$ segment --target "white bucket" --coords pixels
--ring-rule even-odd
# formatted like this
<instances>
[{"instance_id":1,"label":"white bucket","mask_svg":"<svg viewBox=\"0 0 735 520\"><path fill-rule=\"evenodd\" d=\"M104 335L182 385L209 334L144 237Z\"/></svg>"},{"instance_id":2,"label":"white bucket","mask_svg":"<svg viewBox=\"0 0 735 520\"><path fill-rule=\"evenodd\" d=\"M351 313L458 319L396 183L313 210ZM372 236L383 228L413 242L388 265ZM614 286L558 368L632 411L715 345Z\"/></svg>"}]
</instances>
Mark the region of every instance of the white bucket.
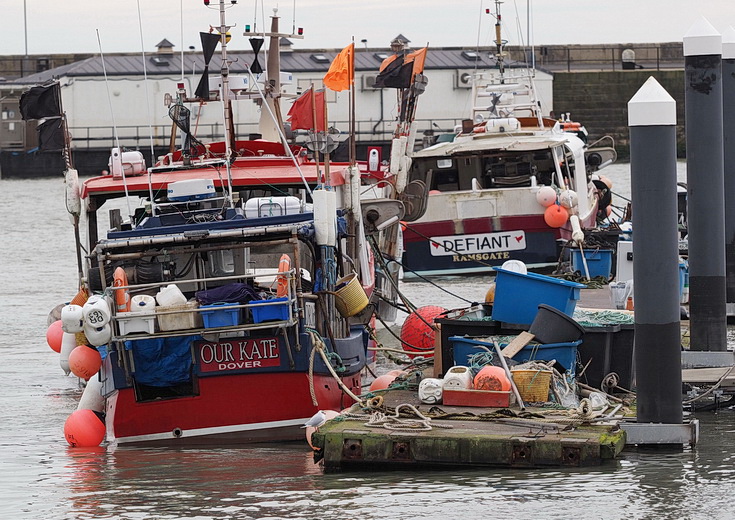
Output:
<instances>
[{"instance_id":1,"label":"white bucket","mask_svg":"<svg viewBox=\"0 0 735 520\"><path fill-rule=\"evenodd\" d=\"M155 298L159 306L185 305L188 301L179 288L175 284L171 284L160 289Z\"/></svg>"},{"instance_id":2,"label":"white bucket","mask_svg":"<svg viewBox=\"0 0 735 520\"><path fill-rule=\"evenodd\" d=\"M454 366L449 369L444 376L443 385L443 389L450 389L463 390L472 388L473 377L470 368L463 366Z\"/></svg>"},{"instance_id":3,"label":"white bucket","mask_svg":"<svg viewBox=\"0 0 735 520\"><path fill-rule=\"evenodd\" d=\"M148 311L152 310L156 306L156 302L155 298L149 295L136 295L131 298L131 305L130 312Z\"/></svg>"},{"instance_id":4,"label":"white bucket","mask_svg":"<svg viewBox=\"0 0 735 520\"><path fill-rule=\"evenodd\" d=\"M527 274L527 267L523 261L517 260L512 259L508 260L502 264L501 268L508 271L524 275Z\"/></svg>"}]
</instances>

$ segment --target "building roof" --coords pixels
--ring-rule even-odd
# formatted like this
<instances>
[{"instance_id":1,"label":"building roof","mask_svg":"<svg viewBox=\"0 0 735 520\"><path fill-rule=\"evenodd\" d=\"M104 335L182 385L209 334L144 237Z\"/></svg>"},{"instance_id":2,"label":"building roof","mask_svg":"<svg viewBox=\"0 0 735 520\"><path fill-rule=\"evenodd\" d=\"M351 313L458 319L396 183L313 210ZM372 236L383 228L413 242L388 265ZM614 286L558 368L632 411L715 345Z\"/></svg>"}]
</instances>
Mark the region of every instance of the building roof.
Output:
<instances>
[{"instance_id":1,"label":"building roof","mask_svg":"<svg viewBox=\"0 0 735 520\"><path fill-rule=\"evenodd\" d=\"M16 83L35 84L42 83L55 77L92 77L103 76L106 72L107 76L132 76L143 75L143 58L139 53L128 55L109 55L104 57L104 70L102 58L97 56L16 79ZM496 67L496 62L492 50L488 48L477 50L447 47L445 48L430 48L425 63L425 70L440 69L486 69ZM281 54L281 70L296 73L321 73L327 71L332 61L342 49L311 49L295 50ZM173 75L181 73L181 54L164 56L152 53L146 56L146 74L151 75ZM384 58L392 53L387 49L356 49L355 58L355 70L361 72L378 72L379 67ZM234 74L246 73L246 66L253 62L254 55L252 51L234 50L228 48L228 58L233 60L229 70ZM200 73L204 68L204 61L201 53L186 52L184 56L184 68L187 73ZM209 71L220 70L220 56L216 52L209 65ZM266 54L262 50L258 58L262 66L266 63ZM323 55L327 60L313 58L313 56ZM512 67L515 63L506 61L507 66Z\"/></svg>"}]
</instances>

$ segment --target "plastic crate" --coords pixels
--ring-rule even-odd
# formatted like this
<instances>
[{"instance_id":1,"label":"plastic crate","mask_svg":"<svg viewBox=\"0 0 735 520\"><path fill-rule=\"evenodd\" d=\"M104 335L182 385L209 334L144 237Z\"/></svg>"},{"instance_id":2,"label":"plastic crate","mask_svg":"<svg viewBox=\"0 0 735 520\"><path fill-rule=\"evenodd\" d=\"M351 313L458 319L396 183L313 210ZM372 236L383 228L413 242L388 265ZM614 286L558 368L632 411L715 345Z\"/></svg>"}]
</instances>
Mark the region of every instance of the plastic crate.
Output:
<instances>
[{"instance_id":1,"label":"plastic crate","mask_svg":"<svg viewBox=\"0 0 735 520\"><path fill-rule=\"evenodd\" d=\"M442 402L446 405L476 407L509 407L510 403L510 391L463 390L457 389L444 389L442 395Z\"/></svg>"},{"instance_id":2,"label":"plastic crate","mask_svg":"<svg viewBox=\"0 0 735 520\"><path fill-rule=\"evenodd\" d=\"M255 301L250 302L251 306L250 308L253 319L253 323L260 323L270 321L281 321L288 320L289 316L288 297L283 297L274 299ZM276 302L283 302L281 303L274 303Z\"/></svg>"},{"instance_id":3,"label":"plastic crate","mask_svg":"<svg viewBox=\"0 0 735 520\"><path fill-rule=\"evenodd\" d=\"M135 333L147 333L151 334L155 332L156 317L153 312L122 312L117 314L117 319L120 332L122 336Z\"/></svg>"},{"instance_id":4,"label":"plastic crate","mask_svg":"<svg viewBox=\"0 0 735 520\"><path fill-rule=\"evenodd\" d=\"M588 250L584 250L584 257L586 260L590 278L593 278L601 276L607 279L611 278L612 261L613 251L610 249L599 249L597 250L592 249ZM578 248L571 251L573 269L585 275L584 265L582 259L582 254Z\"/></svg>"},{"instance_id":5,"label":"plastic crate","mask_svg":"<svg viewBox=\"0 0 735 520\"><path fill-rule=\"evenodd\" d=\"M496 288L492 314L492 320L508 323L528 325L533 322L540 304L545 304L555 308L570 316L573 315L576 304L580 297L580 291L585 285L534 273L521 274L496 267Z\"/></svg>"},{"instance_id":6,"label":"plastic crate","mask_svg":"<svg viewBox=\"0 0 735 520\"><path fill-rule=\"evenodd\" d=\"M202 319L197 310L198 306L198 302L187 302L186 304L180 305L160 306L156 307L157 317L160 331L168 331L192 329L202 327ZM170 314L164 314L164 313L173 312Z\"/></svg>"},{"instance_id":7,"label":"plastic crate","mask_svg":"<svg viewBox=\"0 0 735 520\"><path fill-rule=\"evenodd\" d=\"M203 322L204 328L214 328L232 326L240 324L242 315L241 308L221 308L224 307L230 307L234 304L228 303L218 303L199 307Z\"/></svg>"},{"instance_id":8,"label":"plastic crate","mask_svg":"<svg viewBox=\"0 0 735 520\"><path fill-rule=\"evenodd\" d=\"M527 345L513 357L513 361L520 362L532 360L547 361L554 360L567 371L574 373L576 368L577 348L582 341L581 340L568 343L545 344ZM469 366L469 358L477 353L486 351L485 347L497 356L493 343L469 337L461 337L455 336L449 338L453 345L455 365ZM507 344L500 344L501 350Z\"/></svg>"}]
</instances>

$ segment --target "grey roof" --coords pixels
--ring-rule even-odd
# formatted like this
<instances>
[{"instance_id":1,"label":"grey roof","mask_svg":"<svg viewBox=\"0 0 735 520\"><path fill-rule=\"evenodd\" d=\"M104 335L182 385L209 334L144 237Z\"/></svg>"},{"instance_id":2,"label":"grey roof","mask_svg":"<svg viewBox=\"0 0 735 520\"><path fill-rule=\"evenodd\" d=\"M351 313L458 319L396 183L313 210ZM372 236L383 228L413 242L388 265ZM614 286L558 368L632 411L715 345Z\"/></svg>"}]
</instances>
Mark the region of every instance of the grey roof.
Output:
<instances>
[{"instance_id":1,"label":"grey roof","mask_svg":"<svg viewBox=\"0 0 735 520\"><path fill-rule=\"evenodd\" d=\"M39 84L55 77L94 77L103 76L105 68L108 76L134 76L143 74L142 55L109 55L104 57L104 70L102 60L98 55L84 60L20 78L14 82ZM490 48L476 49L448 48L429 48L425 64L425 70L438 69L488 69L496 66L496 61ZM315 49L295 50L281 54L281 70L295 73L304 72L326 72L331 62L342 49ZM174 75L181 73L181 54L162 56L156 53L146 55L146 74L151 75ZM377 73L382 60L377 54L392 54L388 49L370 49L364 50L356 47L355 60L355 71ZM233 60L230 69L233 74L246 73L246 65L253 62L253 51L228 50L228 58ZM202 54L186 52L184 56L184 67L189 73L193 70L199 73L205 68ZM209 70L216 73L220 68L220 56L216 53L209 65ZM328 62L320 63L315 61L310 57L314 54L322 54L328 58ZM478 59L468 59L465 54L469 52L477 53ZM266 54L261 52L259 58L261 65L265 66ZM514 67L514 62L506 63L507 67Z\"/></svg>"}]
</instances>

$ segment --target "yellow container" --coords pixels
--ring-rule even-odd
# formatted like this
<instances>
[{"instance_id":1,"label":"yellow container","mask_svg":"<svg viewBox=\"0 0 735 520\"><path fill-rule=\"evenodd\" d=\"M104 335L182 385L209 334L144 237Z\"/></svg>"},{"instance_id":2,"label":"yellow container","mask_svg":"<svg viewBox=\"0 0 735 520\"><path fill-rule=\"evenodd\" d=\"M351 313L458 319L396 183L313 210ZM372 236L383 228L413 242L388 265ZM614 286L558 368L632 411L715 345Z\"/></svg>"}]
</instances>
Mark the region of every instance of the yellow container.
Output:
<instances>
[{"instance_id":1,"label":"yellow container","mask_svg":"<svg viewBox=\"0 0 735 520\"><path fill-rule=\"evenodd\" d=\"M538 369L528 370L519 369L517 370L511 370L512 377L524 402L547 402L552 374L552 370L536 370Z\"/></svg>"},{"instance_id":2,"label":"yellow container","mask_svg":"<svg viewBox=\"0 0 735 520\"><path fill-rule=\"evenodd\" d=\"M344 317L350 317L356 315L367 307L369 300L355 272L348 275L337 280L335 296L336 298L335 304L339 313Z\"/></svg>"}]
</instances>

